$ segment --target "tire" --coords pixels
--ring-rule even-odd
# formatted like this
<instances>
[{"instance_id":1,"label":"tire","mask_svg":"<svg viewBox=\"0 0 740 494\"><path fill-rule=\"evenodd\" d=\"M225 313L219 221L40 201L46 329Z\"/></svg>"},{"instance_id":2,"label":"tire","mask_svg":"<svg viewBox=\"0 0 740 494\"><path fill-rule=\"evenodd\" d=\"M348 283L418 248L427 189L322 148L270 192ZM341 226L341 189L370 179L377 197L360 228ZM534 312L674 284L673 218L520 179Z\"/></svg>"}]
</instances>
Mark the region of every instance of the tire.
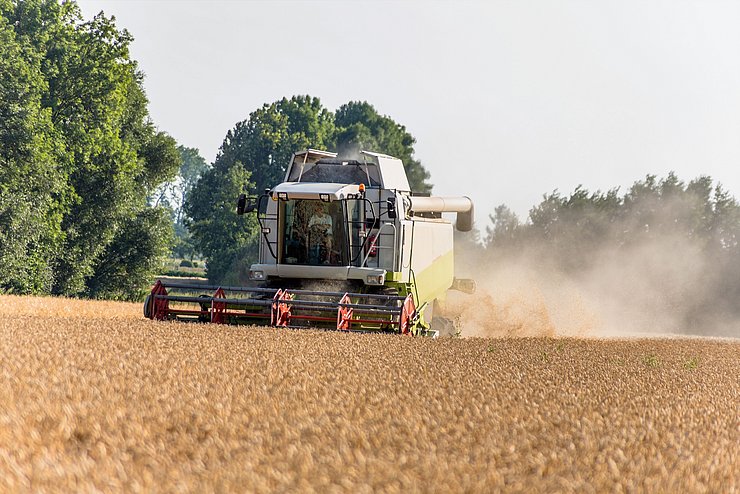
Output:
<instances>
[{"instance_id":1,"label":"tire","mask_svg":"<svg viewBox=\"0 0 740 494\"><path fill-rule=\"evenodd\" d=\"M431 329L438 332L439 337L455 337L459 335L459 332L455 325L454 320L441 316L437 316L432 319L431 324Z\"/></svg>"},{"instance_id":2,"label":"tire","mask_svg":"<svg viewBox=\"0 0 740 494\"><path fill-rule=\"evenodd\" d=\"M444 310L443 304L437 299L432 305L432 311L430 325L430 330L438 332L438 337L457 337L460 333L459 329L453 319L443 316Z\"/></svg>"},{"instance_id":3,"label":"tire","mask_svg":"<svg viewBox=\"0 0 740 494\"><path fill-rule=\"evenodd\" d=\"M211 296L202 293L199 297L205 300L199 303L201 311L206 311L210 309L210 305ZM210 315L200 314L198 317L198 322L211 322Z\"/></svg>"},{"instance_id":4,"label":"tire","mask_svg":"<svg viewBox=\"0 0 740 494\"><path fill-rule=\"evenodd\" d=\"M150 319L152 318L150 307L151 299L152 295L148 294L145 299L143 311L144 317Z\"/></svg>"}]
</instances>

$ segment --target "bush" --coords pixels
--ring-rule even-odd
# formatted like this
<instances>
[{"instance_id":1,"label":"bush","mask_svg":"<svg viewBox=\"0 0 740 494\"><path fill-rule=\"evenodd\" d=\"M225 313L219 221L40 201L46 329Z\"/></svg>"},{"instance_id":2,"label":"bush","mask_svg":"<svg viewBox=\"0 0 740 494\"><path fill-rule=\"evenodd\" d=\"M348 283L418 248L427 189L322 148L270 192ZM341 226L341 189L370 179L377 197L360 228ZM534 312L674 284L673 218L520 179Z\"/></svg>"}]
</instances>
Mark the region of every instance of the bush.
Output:
<instances>
[{"instance_id":1,"label":"bush","mask_svg":"<svg viewBox=\"0 0 740 494\"><path fill-rule=\"evenodd\" d=\"M194 267L193 263L190 261L186 259L182 259L179 265L181 267L186 267L190 268Z\"/></svg>"}]
</instances>

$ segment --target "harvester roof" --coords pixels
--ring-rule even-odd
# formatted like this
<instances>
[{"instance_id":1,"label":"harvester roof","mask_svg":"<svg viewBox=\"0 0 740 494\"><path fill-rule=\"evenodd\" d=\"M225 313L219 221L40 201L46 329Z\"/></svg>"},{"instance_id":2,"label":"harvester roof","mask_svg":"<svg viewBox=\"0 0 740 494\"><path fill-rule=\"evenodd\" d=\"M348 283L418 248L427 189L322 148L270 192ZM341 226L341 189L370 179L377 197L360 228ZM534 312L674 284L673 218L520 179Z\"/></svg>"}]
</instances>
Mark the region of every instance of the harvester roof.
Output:
<instances>
[{"instance_id":1,"label":"harvester roof","mask_svg":"<svg viewBox=\"0 0 740 494\"><path fill-rule=\"evenodd\" d=\"M410 188L402 160L384 154L365 151L360 152L360 159L350 159L339 157L334 153L315 150L308 150L303 152L296 153L286 173L285 182L301 182L363 184L369 187L377 187L409 192Z\"/></svg>"},{"instance_id":2,"label":"harvester roof","mask_svg":"<svg viewBox=\"0 0 740 494\"><path fill-rule=\"evenodd\" d=\"M340 200L350 197L359 196L359 185L355 184L327 183L301 182L283 182L271 190L273 199L300 199L323 200L326 202Z\"/></svg>"}]
</instances>

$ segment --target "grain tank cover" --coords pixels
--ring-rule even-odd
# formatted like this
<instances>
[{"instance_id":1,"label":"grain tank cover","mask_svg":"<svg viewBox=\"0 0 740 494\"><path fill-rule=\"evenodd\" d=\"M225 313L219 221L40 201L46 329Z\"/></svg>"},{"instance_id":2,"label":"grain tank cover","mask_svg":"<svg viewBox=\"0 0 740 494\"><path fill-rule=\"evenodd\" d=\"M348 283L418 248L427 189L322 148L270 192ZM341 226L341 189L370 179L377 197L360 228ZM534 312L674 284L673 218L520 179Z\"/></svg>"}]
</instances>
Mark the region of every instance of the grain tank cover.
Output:
<instances>
[{"instance_id":1,"label":"grain tank cover","mask_svg":"<svg viewBox=\"0 0 740 494\"><path fill-rule=\"evenodd\" d=\"M369 162L374 162L378 167L381 179L381 187L384 189L389 189L407 192L411 191L404 166L401 160L384 154L366 151L361 151L360 154Z\"/></svg>"}]
</instances>

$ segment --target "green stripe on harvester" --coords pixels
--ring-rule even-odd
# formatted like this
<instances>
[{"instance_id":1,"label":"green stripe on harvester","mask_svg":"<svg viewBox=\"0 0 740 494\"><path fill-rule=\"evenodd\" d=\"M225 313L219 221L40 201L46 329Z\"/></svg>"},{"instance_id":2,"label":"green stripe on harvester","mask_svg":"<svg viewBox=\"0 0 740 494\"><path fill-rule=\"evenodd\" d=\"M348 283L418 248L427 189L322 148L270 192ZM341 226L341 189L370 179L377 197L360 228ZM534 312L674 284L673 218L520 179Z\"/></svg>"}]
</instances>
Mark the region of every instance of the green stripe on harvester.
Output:
<instances>
[{"instance_id":1,"label":"green stripe on harvester","mask_svg":"<svg viewBox=\"0 0 740 494\"><path fill-rule=\"evenodd\" d=\"M386 275L386 280L389 281L397 282L401 280L403 276L403 272L388 272Z\"/></svg>"},{"instance_id":2,"label":"green stripe on harvester","mask_svg":"<svg viewBox=\"0 0 740 494\"><path fill-rule=\"evenodd\" d=\"M420 272L415 272L415 282L418 293L419 300L416 301L418 307L427 302L431 304L433 300L438 298L444 299L447 291L452 285L454 277L454 254L451 249L449 252L435 259L429 267Z\"/></svg>"}]
</instances>

